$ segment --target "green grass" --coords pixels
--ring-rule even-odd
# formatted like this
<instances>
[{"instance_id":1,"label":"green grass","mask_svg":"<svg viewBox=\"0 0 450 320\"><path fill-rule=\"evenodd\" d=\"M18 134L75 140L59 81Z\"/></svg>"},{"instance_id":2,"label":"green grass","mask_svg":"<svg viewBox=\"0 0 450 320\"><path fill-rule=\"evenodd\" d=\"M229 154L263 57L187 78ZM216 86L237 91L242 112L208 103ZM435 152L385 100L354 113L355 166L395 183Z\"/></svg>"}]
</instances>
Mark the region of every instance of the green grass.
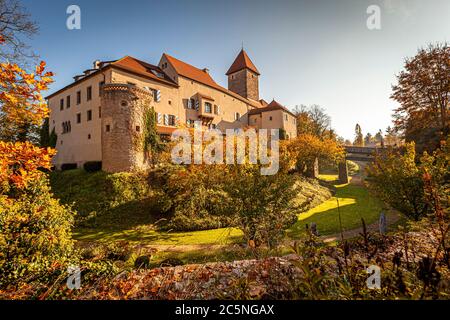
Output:
<instances>
[{"instance_id":1,"label":"green grass","mask_svg":"<svg viewBox=\"0 0 450 320\"><path fill-rule=\"evenodd\" d=\"M382 209L382 203L377 199L371 196L367 189L361 186L348 184L340 185L335 183L336 191L336 195L318 206L306 212L299 215L299 221L292 227L288 231L288 235L293 238L299 238L305 234L305 225L313 222L317 224L318 231L322 235L328 235L340 233L339 214L340 209L343 231L355 229L361 226L361 218L364 218L367 225L373 223L377 220ZM331 182L336 180L336 175L321 175L321 179ZM339 211L338 208L338 201L339 199Z\"/></svg>"},{"instance_id":2,"label":"green grass","mask_svg":"<svg viewBox=\"0 0 450 320\"><path fill-rule=\"evenodd\" d=\"M72 234L76 240L89 241L100 241L104 242L119 241L127 241L133 244L173 245L193 245L222 244L230 244L242 241L242 232L234 228L226 228L200 231L184 232L165 232L157 230L151 225L142 225L142 226L130 229L123 230L115 228L107 229L103 228L89 229L79 228Z\"/></svg>"},{"instance_id":3,"label":"green grass","mask_svg":"<svg viewBox=\"0 0 450 320\"><path fill-rule=\"evenodd\" d=\"M56 196L64 203L73 203L75 208L83 219L83 223L76 226L73 235L75 239L85 242L104 242L127 241L132 244L147 245L226 245L242 242L242 232L235 228L226 228L202 231L180 232L161 231L157 227L158 219L163 218L158 212L154 212L148 196L151 191L138 177L128 174L87 173L82 170L53 173L51 177L52 186ZM318 226L319 232L323 235L339 233L339 222L336 197L340 200L342 223L345 230L354 229L360 226L362 216L368 225L377 220L381 209L381 203L371 196L365 188L352 185L336 185L337 195L324 202L330 195L328 190L316 182L304 180L303 184L302 193L298 195L300 201L307 198L314 197L313 208L306 212L299 215L299 221L287 231L290 238L298 238L304 234L305 224L315 222ZM336 175L321 175L321 179L331 184L336 180Z\"/></svg>"}]
</instances>

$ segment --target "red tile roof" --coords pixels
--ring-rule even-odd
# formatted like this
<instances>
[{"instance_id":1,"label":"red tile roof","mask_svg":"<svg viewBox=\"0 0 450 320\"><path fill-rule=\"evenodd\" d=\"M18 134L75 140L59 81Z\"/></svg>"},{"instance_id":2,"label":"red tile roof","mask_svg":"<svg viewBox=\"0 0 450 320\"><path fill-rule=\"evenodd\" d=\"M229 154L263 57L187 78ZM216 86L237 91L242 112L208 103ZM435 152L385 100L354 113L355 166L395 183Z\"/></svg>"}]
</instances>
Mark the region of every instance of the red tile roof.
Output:
<instances>
[{"instance_id":1,"label":"red tile roof","mask_svg":"<svg viewBox=\"0 0 450 320\"><path fill-rule=\"evenodd\" d=\"M167 60L174 68L177 73L182 76L221 91L251 105L256 108L262 107L259 101L250 100L243 97L238 94L231 91L217 84L209 74L203 70L202 70L191 65L164 53L163 55Z\"/></svg>"},{"instance_id":2,"label":"red tile roof","mask_svg":"<svg viewBox=\"0 0 450 320\"><path fill-rule=\"evenodd\" d=\"M249 115L259 114L263 112L273 111L278 110L282 110L292 115L293 116L295 116L292 112L285 107L280 104L274 100L271 103L264 107L255 109L249 111Z\"/></svg>"},{"instance_id":3,"label":"red tile roof","mask_svg":"<svg viewBox=\"0 0 450 320\"><path fill-rule=\"evenodd\" d=\"M250 59L245 51L242 49L229 69L226 74L227 75L241 70L246 68L249 69L259 75L261 75L260 74L256 67Z\"/></svg>"},{"instance_id":4,"label":"red tile roof","mask_svg":"<svg viewBox=\"0 0 450 320\"><path fill-rule=\"evenodd\" d=\"M111 65L117 67L126 71L130 71L136 74L144 76L162 82L172 85L176 85L176 83L165 74L159 67L145 62L137 59L130 56L125 56L125 57L112 63Z\"/></svg>"}]
</instances>

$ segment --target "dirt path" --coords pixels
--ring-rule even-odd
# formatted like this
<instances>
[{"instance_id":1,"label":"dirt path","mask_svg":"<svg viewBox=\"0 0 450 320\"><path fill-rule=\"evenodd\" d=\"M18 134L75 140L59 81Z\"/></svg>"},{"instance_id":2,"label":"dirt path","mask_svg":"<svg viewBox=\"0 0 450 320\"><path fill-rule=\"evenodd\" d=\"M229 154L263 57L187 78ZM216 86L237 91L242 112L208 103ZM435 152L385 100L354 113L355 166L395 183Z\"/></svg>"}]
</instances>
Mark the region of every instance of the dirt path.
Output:
<instances>
[{"instance_id":1,"label":"dirt path","mask_svg":"<svg viewBox=\"0 0 450 320\"><path fill-rule=\"evenodd\" d=\"M393 210L386 212L386 217L387 227L398 222L401 217L399 213ZM359 236L363 231L362 225L360 228L344 231L342 235L344 239L350 239ZM330 235L321 237L324 242L327 243L341 240L341 235L339 232L338 234ZM379 232L379 221L366 226L367 232Z\"/></svg>"}]
</instances>

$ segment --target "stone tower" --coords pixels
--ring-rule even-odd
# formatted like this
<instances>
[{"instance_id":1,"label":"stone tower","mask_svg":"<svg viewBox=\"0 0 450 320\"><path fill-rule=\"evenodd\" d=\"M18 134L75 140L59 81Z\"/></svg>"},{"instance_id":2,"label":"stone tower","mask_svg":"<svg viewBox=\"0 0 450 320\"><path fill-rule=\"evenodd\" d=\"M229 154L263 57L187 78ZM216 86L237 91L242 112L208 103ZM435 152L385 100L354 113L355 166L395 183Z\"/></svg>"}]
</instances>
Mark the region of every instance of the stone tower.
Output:
<instances>
[{"instance_id":1,"label":"stone tower","mask_svg":"<svg viewBox=\"0 0 450 320\"><path fill-rule=\"evenodd\" d=\"M260 74L256 67L250 59L244 49L242 49L229 69L226 74L228 77L228 89L246 98L258 101L259 99L259 76Z\"/></svg>"},{"instance_id":2,"label":"stone tower","mask_svg":"<svg viewBox=\"0 0 450 320\"><path fill-rule=\"evenodd\" d=\"M153 95L149 92L131 85L125 84L105 84L102 89L101 101L102 109L102 116L101 120L102 126L102 169L107 172L111 172L134 171L148 168L148 159L143 147L144 117L146 110L150 107L153 100Z\"/></svg>"}]
</instances>

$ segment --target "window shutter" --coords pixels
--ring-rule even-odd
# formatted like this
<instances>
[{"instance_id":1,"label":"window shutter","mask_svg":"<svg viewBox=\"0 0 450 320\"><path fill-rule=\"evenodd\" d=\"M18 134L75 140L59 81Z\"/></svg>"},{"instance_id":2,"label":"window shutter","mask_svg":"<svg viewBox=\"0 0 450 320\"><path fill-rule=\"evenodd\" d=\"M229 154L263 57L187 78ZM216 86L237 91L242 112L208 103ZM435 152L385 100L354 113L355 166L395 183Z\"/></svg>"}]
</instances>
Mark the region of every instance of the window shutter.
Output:
<instances>
[{"instance_id":1,"label":"window shutter","mask_svg":"<svg viewBox=\"0 0 450 320\"><path fill-rule=\"evenodd\" d=\"M188 99L187 103L187 107L188 109L192 109L193 108L192 104L192 100L190 99Z\"/></svg>"},{"instance_id":2,"label":"window shutter","mask_svg":"<svg viewBox=\"0 0 450 320\"><path fill-rule=\"evenodd\" d=\"M160 102L161 98L161 94L160 90L155 90L154 93L154 98L156 102Z\"/></svg>"},{"instance_id":3,"label":"window shutter","mask_svg":"<svg viewBox=\"0 0 450 320\"><path fill-rule=\"evenodd\" d=\"M221 106L217 105L217 113L219 116L220 112L220 107Z\"/></svg>"},{"instance_id":4,"label":"window shutter","mask_svg":"<svg viewBox=\"0 0 450 320\"><path fill-rule=\"evenodd\" d=\"M199 109L199 102L197 99L195 102L195 110L198 111Z\"/></svg>"},{"instance_id":5,"label":"window shutter","mask_svg":"<svg viewBox=\"0 0 450 320\"><path fill-rule=\"evenodd\" d=\"M179 119L179 117L177 116L175 116L175 126L178 125Z\"/></svg>"},{"instance_id":6,"label":"window shutter","mask_svg":"<svg viewBox=\"0 0 450 320\"><path fill-rule=\"evenodd\" d=\"M164 116L164 125L168 125L169 121L169 117L166 113Z\"/></svg>"}]
</instances>

